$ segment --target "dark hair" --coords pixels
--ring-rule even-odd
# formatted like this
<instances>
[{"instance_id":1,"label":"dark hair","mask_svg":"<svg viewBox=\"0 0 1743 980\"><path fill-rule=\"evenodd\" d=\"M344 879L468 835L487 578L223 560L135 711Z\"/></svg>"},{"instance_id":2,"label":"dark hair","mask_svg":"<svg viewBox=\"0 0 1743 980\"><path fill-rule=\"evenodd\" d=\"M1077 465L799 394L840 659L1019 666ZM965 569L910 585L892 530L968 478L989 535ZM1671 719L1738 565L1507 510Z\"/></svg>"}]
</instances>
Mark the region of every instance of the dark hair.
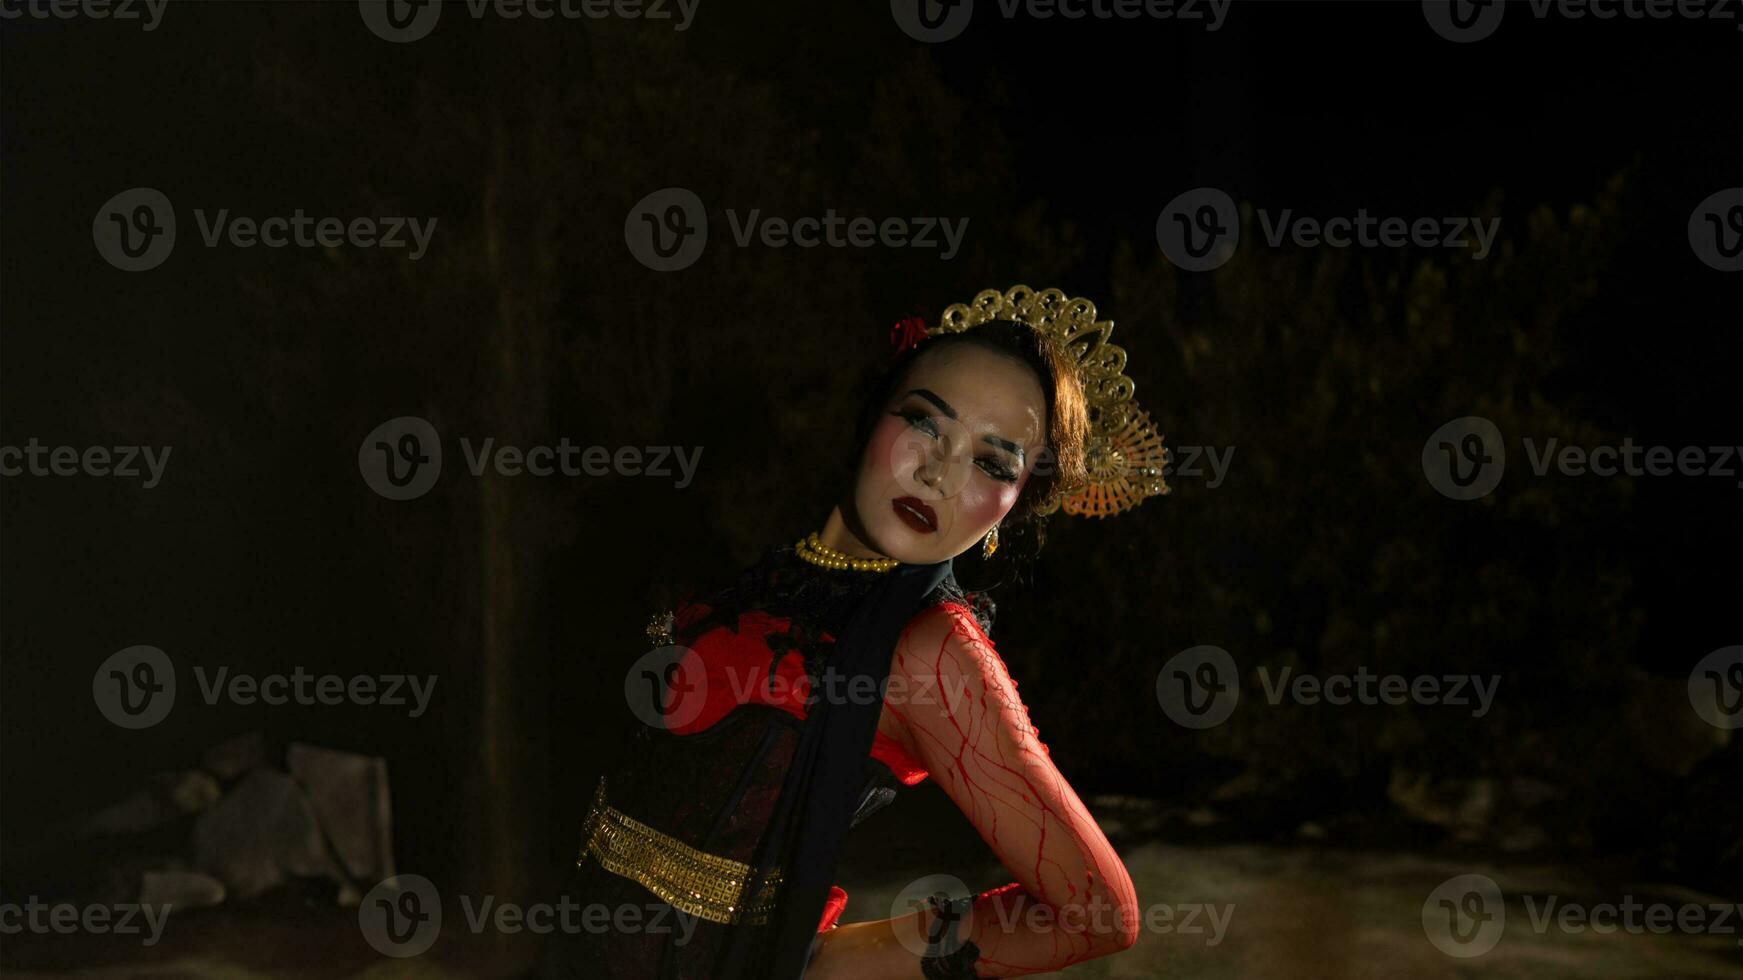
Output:
<instances>
[{"instance_id":1,"label":"dark hair","mask_svg":"<svg viewBox=\"0 0 1743 980\"><path fill-rule=\"evenodd\" d=\"M1032 368L1044 393L1047 416L1047 444L1034 463L1030 475L1008 517L1000 525L1000 552L1012 544L1011 554L1026 553L1032 556L1041 545L1043 516L1038 511L1051 499L1065 496L1081 487L1086 479L1085 447L1089 422L1085 395L1073 364L1052 342L1027 324L1008 320L991 320L964 331L930 335L889 363L866 388L866 395L857 424L853 461L854 471L885 406L922 358L953 346L972 345L1014 358Z\"/></svg>"}]
</instances>

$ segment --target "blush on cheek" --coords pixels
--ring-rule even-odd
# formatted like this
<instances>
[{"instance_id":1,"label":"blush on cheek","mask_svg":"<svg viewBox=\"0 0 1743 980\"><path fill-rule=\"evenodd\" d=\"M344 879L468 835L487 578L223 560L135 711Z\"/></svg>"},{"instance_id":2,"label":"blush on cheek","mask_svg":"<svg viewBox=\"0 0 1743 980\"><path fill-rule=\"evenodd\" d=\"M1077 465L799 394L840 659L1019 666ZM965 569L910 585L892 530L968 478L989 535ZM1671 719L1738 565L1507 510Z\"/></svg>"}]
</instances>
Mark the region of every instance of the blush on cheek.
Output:
<instances>
[{"instance_id":1,"label":"blush on cheek","mask_svg":"<svg viewBox=\"0 0 1743 980\"><path fill-rule=\"evenodd\" d=\"M1021 491L1022 481L1015 485L1007 484L977 477L971 484L977 483L983 486L965 490L960 499L961 514L971 527L988 527L1002 519L1013 507Z\"/></svg>"},{"instance_id":2,"label":"blush on cheek","mask_svg":"<svg viewBox=\"0 0 1743 980\"><path fill-rule=\"evenodd\" d=\"M887 485L894 477L898 439L912 428L904 419L887 415L873 428L867 443L861 467L862 479L870 481L879 486Z\"/></svg>"}]
</instances>

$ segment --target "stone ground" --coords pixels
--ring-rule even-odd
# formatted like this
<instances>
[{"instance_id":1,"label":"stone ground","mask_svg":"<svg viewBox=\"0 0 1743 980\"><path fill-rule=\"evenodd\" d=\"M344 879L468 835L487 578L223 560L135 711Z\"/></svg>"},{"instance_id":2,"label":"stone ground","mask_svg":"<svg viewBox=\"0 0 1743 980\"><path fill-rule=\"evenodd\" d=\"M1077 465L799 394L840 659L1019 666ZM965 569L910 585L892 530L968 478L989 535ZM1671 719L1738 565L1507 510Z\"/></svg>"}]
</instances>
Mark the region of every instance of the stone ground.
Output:
<instances>
[{"instance_id":1,"label":"stone ground","mask_svg":"<svg viewBox=\"0 0 1743 980\"><path fill-rule=\"evenodd\" d=\"M1565 903L1619 902L1628 894L1647 902L1718 904L1723 899L1650 883L1593 884L1581 868L1496 866L1331 848L1262 845L1174 846L1155 843L1122 847L1143 905L1214 906L1225 925L1219 936L1201 912L1192 923L1199 931L1146 929L1133 951L1056 974L1079 978L1425 978L1743 978L1743 924L1731 918L1726 935L1574 932L1556 928L1536 929L1522 895L1559 895ZM0 965L7 980L170 978L198 980L399 980L513 976L533 949L525 936L508 939L471 935L458 909L447 909L441 938L429 953L394 960L377 954L361 938L354 913L306 902L282 901L192 912L169 923L159 944L148 949L119 937L7 936L0 946ZM1468 960L1441 952L1424 933L1423 905L1432 890L1451 877L1472 872L1491 876L1506 896L1504 933L1492 950ZM886 915L900 890L925 871L905 860L877 872L857 871L842 880L852 895L848 920ZM996 867L979 867L966 876L979 887L1002 878Z\"/></svg>"}]
</instances>

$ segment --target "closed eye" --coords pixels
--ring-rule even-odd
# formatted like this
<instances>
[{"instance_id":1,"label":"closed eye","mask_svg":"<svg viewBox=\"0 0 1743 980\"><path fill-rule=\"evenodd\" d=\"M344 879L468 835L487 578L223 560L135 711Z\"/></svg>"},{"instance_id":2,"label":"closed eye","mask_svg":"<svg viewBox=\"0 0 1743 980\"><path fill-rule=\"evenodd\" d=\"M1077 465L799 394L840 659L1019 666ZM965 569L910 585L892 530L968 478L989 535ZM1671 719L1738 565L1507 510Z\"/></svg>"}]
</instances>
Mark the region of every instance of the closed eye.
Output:
<instances>
[{"instance_id":1,"label":"closed eye","mask_svg":"<svg viewBox=\"0 0 1743 980\"><path fill-rule=\"evenodd\" d=\"M935 422L927 413L914 409L904 409L891 413L907 420L911 427L935 438L939 435L938 427Z\"/></svg>"},{"instance_id":2,"label":"closed eye","mask_svg":"<svg viewBox=\"0 0 1743 980\"><path fill-rule=\"evenodd\" d=\"M1017 475L997 457L979 457L976 461L977 465L990 476L1002 482L1011 483L1017 482Z\"/></svg>"},{"instance_id":3,"label":"closed eye","mask_svg":"<svg viewBox=\"0 0 1743 980\"><path fill-rule=\"evenodd\" d=\"M926 411L915 408L904 408L890 413L907 421L912 428L934 438L939 437L939 430L935 419ZM983 456L976 459L976 465L990 477L1005 483L1016 483L1019 475L1013 470L998 456Z\"/></svg>"}]
</instances>

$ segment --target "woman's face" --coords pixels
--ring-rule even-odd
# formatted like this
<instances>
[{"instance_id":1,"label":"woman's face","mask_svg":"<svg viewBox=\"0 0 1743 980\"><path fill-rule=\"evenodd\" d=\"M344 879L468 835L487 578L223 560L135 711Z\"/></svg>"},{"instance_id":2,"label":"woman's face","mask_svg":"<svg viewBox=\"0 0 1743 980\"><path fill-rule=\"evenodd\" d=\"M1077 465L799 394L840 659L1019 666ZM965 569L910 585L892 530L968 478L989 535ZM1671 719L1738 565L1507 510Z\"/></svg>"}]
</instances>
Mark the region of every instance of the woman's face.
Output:
<instances>
[{"instance_id":1,"label":"woman's face","mask_svg":"<svg viewBox=\"0 0 1743 980\"><path fill-rule=\"evenodd\" d=\"M852 503L864 542L879 553L913 564L929 564L952 558L975 544L1012 508L1046 445L1046 394L1034 371L1020 360L971 344L953 344L920 357L880 414L860 462Z\"/></svg>"}]
</instances>

